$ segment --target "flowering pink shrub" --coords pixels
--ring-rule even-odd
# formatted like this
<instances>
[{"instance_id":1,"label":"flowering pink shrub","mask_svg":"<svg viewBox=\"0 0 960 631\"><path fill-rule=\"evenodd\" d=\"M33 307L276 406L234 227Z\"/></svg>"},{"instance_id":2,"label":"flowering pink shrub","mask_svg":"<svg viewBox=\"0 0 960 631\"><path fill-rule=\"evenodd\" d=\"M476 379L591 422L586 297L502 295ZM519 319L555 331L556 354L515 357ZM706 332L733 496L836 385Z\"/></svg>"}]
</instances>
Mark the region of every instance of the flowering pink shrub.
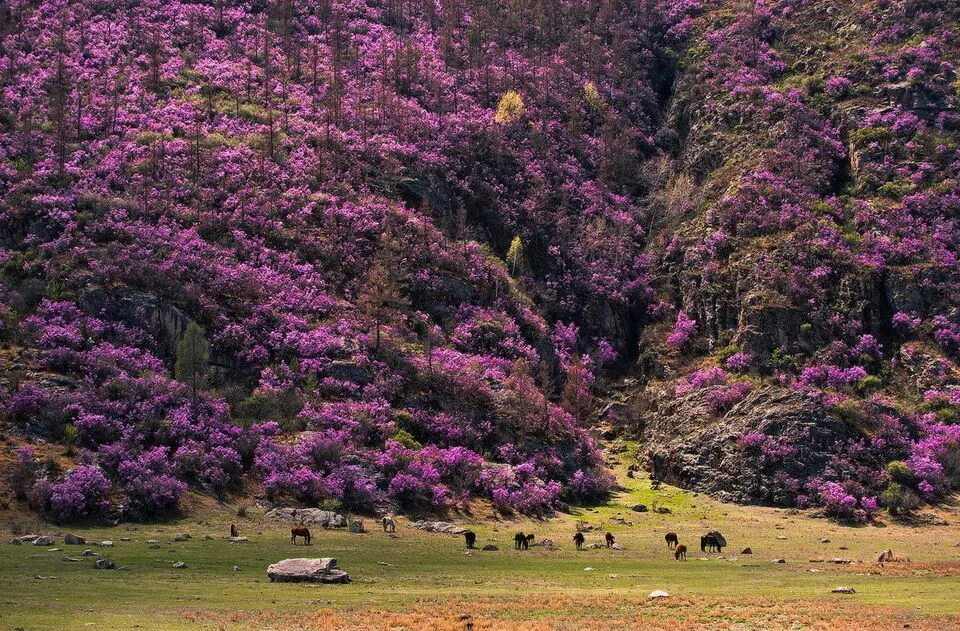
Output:
<instances>
[{"instance_id":1,"label":"flowering pink shrub","mask_svg":"<svg viewBox=\"0 0 960 631\"><path fill-rule=\"evenodd\" d=\"M683 348L689 343L697 328L697 322L686 315L685 311L679 311L677 315L676 321L673 329L667 337L667 342L672 346L676 348Z\"/></svg>"},{"instance_id":2,"label":"flowering pink shrub","mask_svg":"<svg viewBox=\"0 0 960 631\"><path fill-rule=\"evenodd\" d=\"M73 470L60 482L49 487L49 514L55 522L65 522L102 517L110 507L111 484L98 468L90 465L80 465Z\"/></svg>"}]
</instances>

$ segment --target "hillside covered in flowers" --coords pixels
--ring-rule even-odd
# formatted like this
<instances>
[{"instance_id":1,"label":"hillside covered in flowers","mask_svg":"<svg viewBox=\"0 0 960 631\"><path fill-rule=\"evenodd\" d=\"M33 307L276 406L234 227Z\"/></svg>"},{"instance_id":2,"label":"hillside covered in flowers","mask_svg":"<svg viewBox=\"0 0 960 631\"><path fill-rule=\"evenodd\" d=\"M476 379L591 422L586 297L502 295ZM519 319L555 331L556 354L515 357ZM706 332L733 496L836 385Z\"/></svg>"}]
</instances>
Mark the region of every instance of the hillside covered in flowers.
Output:
<instances>
[{"instance_id":1,"label":"hillside covered in flowers","mask_svg":"<svg viewBox=\"0 0 960 631\"><path fill-rule=\"evenodd\" d=\"M595 430L601 424L644 440L656 475L700 488L682 460L657 451L682 424L654 433L657 411L671 409L703 430L752 416L767 393L789 393L809 428L828 427L818 461L804 454L810 435L786 426L743 427L725 438L725 457L760 473L761 483L733 499L820 508L837 517L866 520L882 504L896 512L943 499L960 479L960 174L960 84L957 79L960 9L951 0L692 0L491 2L487 0L5 0L0 5L0 404L11 496L54 519L144 519L173 510L189 488L221 497L252 492L278 503L336 503L352 510L443 510L483 498L501 511L537 514L603 498L612 487Z\"/></svg>"}]
</instances>

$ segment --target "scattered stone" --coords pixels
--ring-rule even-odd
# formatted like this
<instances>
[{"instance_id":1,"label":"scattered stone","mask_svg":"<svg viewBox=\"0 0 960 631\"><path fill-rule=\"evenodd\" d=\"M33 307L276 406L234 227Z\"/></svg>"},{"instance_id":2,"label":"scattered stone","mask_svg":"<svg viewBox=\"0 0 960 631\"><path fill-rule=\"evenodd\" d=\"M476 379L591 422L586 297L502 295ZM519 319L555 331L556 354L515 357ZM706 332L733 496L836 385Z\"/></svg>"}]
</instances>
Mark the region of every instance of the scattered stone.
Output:
<instances>
[{"instance_id":1,"label":"scattered stone","mask_svg":"<svg viewBox=\"0 0 960 631\"><path fill-rule=\"evenodd\" d=\"M50 548L46 551L51 552L58 552L62 550L59 548Z\"/></svg>"},{"instance_id":2,"label":"scattered stone","mask_svg":"<svg viewBox=\"0 0 960 631\"><path fill-rule=\"evenodd\" d=\"M743 555L752 555L753 553L751 548L749 547L745 548L744 548L741 553Z\"/></svg>"},{"instance_id":3,"label":"scattered stone","mask_svg":"<svg viewBox=\"0 0 960 631\"><path fill-rule=\"evenodd\" d=\"M171 566L175 569L184 569L188 567L186 563L181 561L176 562Z\"/></svg>"},{"instance_id":4,"label":"scattered stone","mask_svg":"<svg viewBox=\"0 0 960 631\"><path fill-rule=\"evenodd\" d=\"M84 559L76 557L70 557L68 556L61 559L65 562L82 562Z\"/></svg>"},{"instance_id":5,"label":"scattered stone","mask_svg":"<svg viewBox=\"0 0 960 631\"><path fill-rule=\"evenodd\" d=\"M236 572L241 570L240 566L234 565L232 568L233 571Z\"/></svg>"},{"instance_id":6,"label":"scattered stone","mask_svg":"<svg viewBox=\"0 0 960 631\"><path fill-rule=\"evenodd\" d=\"M266 517L277 520L310 526L319 526L325 528L337 528L348 527L347 519L342 515L333 511L328 511L315 508L276 508L266 512Z\"/></svg>"},{"instance_id":7,"label":"scattered stone","mask_svg":"<svg viewBox=\"0 0 960 631\"><path fill-rule=\"evenodd\" d=\"M554 543L551 539L547 538L539 541L533 544L533 545L550 548L554 547Z\"/></svg>"},{"instance_id":8,"label":"scattered stone","mask_svg":"<svg viewBox=\"0 0 960 631\"><path fill-rule=\"evenodd\" d=\"M238 536L234 537L230 537L229 540L232 543L236 543L247 542L248 538L244 536Z\"/></svg>"},{"instance_id":9,"label":"scattered stone","mask_svg":"<svg viewBox=\"0 0 960 631\"><path fill-rule=\"evenodd\" d=\"M584 571L588 572L593 571L595 571L595 568L591 567L588 567L584 568Z\"/></svg>"},{"instance_id":10,"label":"scattered stone","mask_svg":"<svg viewBox=\"0 0 960 631\"><path fill-rule=\"evenodd\" d=\"M106 540L95 543L96 546L101 547L114 547L114 542L110 540Z\"/></svg>"},{"instance_id":11,"label":"scattered stone","mask_svg":"<svg viewBox=\"0 0 960 631\"><path fill-rule=\"evenodd\" d=\"M85 538L72 534L66 534L64 537L64 543L68 545L85 545L86 543Z\"/></svg>"},{"instance_id":12,"label":"scattered stone","mask_svg":"<svg viewBox=\"0 0 960 631\"><path fill-rule=\"evenodd\" d=\"M418 521L411 524L413 528L424 530L428 532L446 534L460 535L464 533L466 529L455 525L451 523L442 521Z\"/></svg>"},{"instance_id":13,"label":"scattered stone","mask_svg":"<svg viewBox=\"0 0 960 631\"><path fill-rule=\"evenodd\" d=\"M283 560L268 567L267 572L271 582L304 582L327 583L347 583L351 581L348 574L338 568L336 558L295 558Z\"/></svg>"},{"instance_id":14,"label":"scattered stone","mask_svg":"<svg viewBox=\"0 0 960 631\"><path fill-rule=\"evenodd\" d=\"M160 549L161 546L160 545L155 543L156 544L151 544L147 547L150 549Z\"/></svg>"},{"instance_id":15,"label":"scattered stone","mask_svg":"<svg viewBox=\"0 0 960 631\"><path fill-rule=\"evenodd\" d=\"M95 561L94 566L95 569L108 570L116 569L116 565L113 561L106 559L99 559Z\"/></svg>"},{"instance_id":16,"label":"scattered stone","mask_svg":"<svg viewBox=\"0 0 960 631\"><path fill-rule=\"evenodd\" d=\"M481 551L498 551L498 547L496 545L492 544L485 544L481 549Z\"/></svg>"},{"instance_id":17,"label":"scattered stone","mask_svg":"<svg viewBox=\"0 0 960 631\"><path fill-rule=\"evenodd\" d=\"M637 504L632 507L633 511L641 513L645 513L649 510L647 506L644 504Z\"/></svg>"},{"instance_id":18,"label":"scattered stone","mask_svg":"<svg viewBox=\"0 0 960 631\"><path fill-rule=\"evenodd\" d=\"M781 536L783 535L775 537L778 540L785 540L788 538L785 536Z\"/></svg>"},{"instance_id":19,"label":"scattered stone","mask_svg":"<svg viewBox=\"0 0 960 631\"><path fill-rule=\"evenodd\" d=\"M672 514L672 510L670 508L666 507L658 507L654 509L654 512L658 514Z\"/></svg>"},{"instance_id":20,"label":"scattered stone","mask_svg":"<svg viewBox=\"0 0 960 631\"><path fill-rule=\"evenodd\" d=\"M155 544L159 543L158 540L154 539L149 539L145 542L149 545Z\"/></svg>"},{"instance_id":21,"label":"scattered stone","mask_svg":"<svg viewBox=\"0 0 960 631\"><path fill-rule=\"evenodd\" d=\"M613 579L619 579L621 575L617 574L610 574L608 577L608 578Z\"/></svg>"},{"instance_id":22,"label":"scattered stone","mask_svg":"<svg viewBox=\"0 0 960 631\"><path fill-rule=\"evenodd\" d=\"M819 543L823 544L827 544L831 542L831 540L827 538L821 538L819 541Z\"/></svg>"},{"instance_id":23,"label":"scattered stone","mask_svg":"<svg viewBox=\"0 0 960 631\"><path fill-rule=\"evenodd\" d=\"M40 536L32 541L32 545L37 546L52 546L55 542L55 538L51 536Z\"/></svg>"},{"instance_id":24,"label":"scattered stone","mask_svg":"<svg viewBox=\"0 0 960 631\"><path fill-rule=\"evenodd\" d=\"M671 595L667 592L662 590L655 590L650 593L648 597L650 599L656 599L667 598Z\"/></svg>"},{"instance_id":25,"label":"scattered stone","mask_svg":"<svg viewBox=\"0 0 960 631\"><path fill-rule=\"evenodd\" d=\"M188 541L193 538L187 533L180 533L175 536L173 540L176 542L184 542Z\"/></svg>"},{"instance_id":26,"label":"scattered stone","mask_svg":"<svg viewBox=\"0 0 960 631\"><path fill-rule=\"evenodd\" d=\"M786 563L786 560L782 558L772 559L771 563L778 564L782 564Z\"/></svg>"},{"instance_id":27,"label":"scattered stone","mask_svg":"<svg viewBox=\"0 0 960 631\"><path fill-rule=\"evenodd\" d=\"M121 537L119 540L123 542L130 542L132 538L128 537Z\"/></svg>"},{"instance_id":28,"label":"scattered stone","mask_svg":"<svg viewBox=\"0 0 960 631\"><path fill-rule=\"evenodd\" d=\"M847 586L838 586L831 590L833 594L834 593L845 594L852 594L856 593L854 588Z\"/></svg>"},{"instance_id":29,"label":"scattered stone","mask_svg":"<svg viewBox=\"0 0 960 631\"><path fill-rule=\"evenodd\" d=\"M99 555L99 554L90 549L86 549L82 552L81 556L86 557L100 556Z\"/></svg>"},{"instance_id":30,"label":"scattered stone","mask_svg":"<svg viewBox=\"0 0 960 631\"><path fill-rule=\"evenodd\" d=\"M13 538L10 542L10 544L15 545L19 545L28 544L32 543L37 540L41 536L33 534L34 535L24 535Z\"/></svg>"},{"instance_id":31,"label":"scattered stone","mask_svg":"<svg viewBox=\"0 0 960 631\"><path fill-rule=\"evenodd\" d=\"M851 559L841 558L833 558L830 563L839 564L851 564L852 560Z\"/></svg>"},{"instance_id":32,"label":"scattered stone","mask_svg":"<svg viewBox=\"0 0 960 631\"><path fill-rule=\"evenodd\" d=\"M841 546L837 549L842 550L848 550L848 547L844 546Z\"/></svg>"},{"instance_id":33,"label":"scattered stone","mask_svg":"<svg viewBox=\"0 0 960 631\"><path fill-rule=\"evenodd\" d=\"M366 532L364 525L362 520L352 520L349 525L349 531L352 533L357 533L357 534Z\"/></svg>"},{"instance_id":34,"label":"scattered stone","mask_svg":"<svg viewBox=\"0 0 960 631\"><path fill-rule=\"evenodd\" d=\"M625 549L618 543L614 543L611 545L611 549L619 551L623 551Z\"/></svg>"},{"instance_id":35,"label":"scattered stone","mask_svg":"<svg viewBox=\"0 0 960 631\"><path fill-rule=\"evenodd\" d=\"M206 541L210 541L214 540L214 537L208 534L204 535L204 540Z\"/></svg>"},{"instance_id":36,"label":"scattered stone","mask_svg":"<svg viewBox=\"0 0 960 631\"><path fill-rule=\"evenodd\" d=\"M383 561L378 561L378 565L390 567L394 567L394 565Z\"/></svg>"}]
</instances>

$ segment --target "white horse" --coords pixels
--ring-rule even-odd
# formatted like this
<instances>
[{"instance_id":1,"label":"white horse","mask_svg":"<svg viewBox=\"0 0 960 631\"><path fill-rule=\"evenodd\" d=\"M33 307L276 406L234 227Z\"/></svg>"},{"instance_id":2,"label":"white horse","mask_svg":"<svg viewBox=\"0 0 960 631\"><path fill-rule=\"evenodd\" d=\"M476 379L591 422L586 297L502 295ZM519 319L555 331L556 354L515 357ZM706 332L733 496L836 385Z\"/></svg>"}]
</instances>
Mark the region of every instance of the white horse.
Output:
<instances>
[{"instance_id":1,"label":"white horse","mask_svg":"<svg viewBox=\"0 0 960 631\"><path fill-rule=\"evenodd\" d=\"M388 532L392 533L396 532L396 525L395 521L392 516L388 515L382 518L382 524L384 532Z\"/></svg>"}]
</instances>

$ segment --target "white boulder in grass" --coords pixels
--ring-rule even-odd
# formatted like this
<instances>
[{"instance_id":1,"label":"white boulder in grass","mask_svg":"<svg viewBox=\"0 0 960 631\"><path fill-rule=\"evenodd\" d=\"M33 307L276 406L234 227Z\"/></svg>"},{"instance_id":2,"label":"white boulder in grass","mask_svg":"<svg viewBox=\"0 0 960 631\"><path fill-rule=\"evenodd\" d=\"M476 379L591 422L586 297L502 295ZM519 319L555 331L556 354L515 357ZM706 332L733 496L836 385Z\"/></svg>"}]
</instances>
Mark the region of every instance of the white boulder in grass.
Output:
<instances>
[{"instance_id":1,"label":"white boulder in grass","mask_svg":"<svg viewBox=\"0 0 960 631\"><path fill-rule=\"evenodd\" d=\"M303 582L326 583L347 583L351 581L348 574L338 568L336 558L293 558L283 560L271 565L267 569L268 576L272 582Z\"/></svg>"}]
</instances>

